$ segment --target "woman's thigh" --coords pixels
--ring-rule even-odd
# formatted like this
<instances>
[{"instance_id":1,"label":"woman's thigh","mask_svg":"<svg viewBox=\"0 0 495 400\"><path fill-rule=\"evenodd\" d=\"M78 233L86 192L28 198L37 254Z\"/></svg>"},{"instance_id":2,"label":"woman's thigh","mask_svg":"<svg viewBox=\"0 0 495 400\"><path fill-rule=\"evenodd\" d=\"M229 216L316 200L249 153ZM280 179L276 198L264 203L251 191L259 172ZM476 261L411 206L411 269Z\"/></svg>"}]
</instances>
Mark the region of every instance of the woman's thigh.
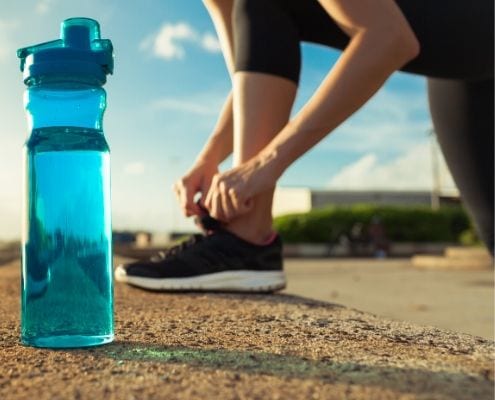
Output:
<instances>
[{"instance_id":1,"label":"woman's thigh","mask_svg":"<svg viewBox=\"0 0 495 400\"><path fill-rule=\"evenodd\" d=\"M234 13L234 29L236 64L236 70L264 72L282 76L297 82L300 69L300 54L299 45L301 41L312 42L343 50L349 41L348 37L323 8L317 0L235 0ZM421 50L417 57L402 68L403 71L434 77L452 79L473 80L493 78L493 0L478 0L469 4L462 0L396 0L420 42Z\"/></svg>"}]
</instances>

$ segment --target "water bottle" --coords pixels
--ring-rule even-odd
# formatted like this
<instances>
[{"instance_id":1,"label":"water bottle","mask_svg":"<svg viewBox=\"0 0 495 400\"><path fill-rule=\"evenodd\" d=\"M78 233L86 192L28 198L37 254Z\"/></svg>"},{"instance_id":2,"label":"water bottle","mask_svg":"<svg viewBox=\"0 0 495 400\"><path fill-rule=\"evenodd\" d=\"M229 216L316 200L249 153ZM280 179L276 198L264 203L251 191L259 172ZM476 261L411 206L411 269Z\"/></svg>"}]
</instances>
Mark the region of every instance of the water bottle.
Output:
<instances>
[{"instance_id":1,"label":"water bottle","mask_svg":"<svg viewBox=\"0 0 495 400\"><path fill-rule=\"evenodd\" d=\"M113 72L113 48L110 40L100 38L100 26L95 20L84 18L70 18L61 23L61 39L20 49L17 53L20 60L26 89L24 99L30 134L24 147L25 182L21 286L21 340L23 344L38 347L60 348L93 346L111 342L114 338L110 192L110 166L109 149L102 130L103 113L106 107L106 92L102 87L106 81L106 75Z\"/></svg>"}]
</instances>

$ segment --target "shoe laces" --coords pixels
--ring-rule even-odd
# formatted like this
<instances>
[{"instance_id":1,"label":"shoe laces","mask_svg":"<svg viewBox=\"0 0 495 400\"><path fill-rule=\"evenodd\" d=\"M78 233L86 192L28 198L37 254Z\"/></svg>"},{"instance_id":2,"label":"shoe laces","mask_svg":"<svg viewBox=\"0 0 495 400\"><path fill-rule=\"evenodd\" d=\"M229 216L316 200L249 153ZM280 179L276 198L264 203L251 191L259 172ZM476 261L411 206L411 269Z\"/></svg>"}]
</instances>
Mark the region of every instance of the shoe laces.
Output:
<instances>
[{"instance_id":1,"label":"shoe laces","mask_svg":"<svg viewBox=\"0 0 495 400\"><path fill-rule=\"evenodd\" d=\"M203 232L208 233L214 232L222 230L222 223L218 220L209 215L208 210L201 204L199 200L196 203L201 210L203 215L197 215L195 218L195 223Z\"/></svg>"},{"instance_id":2,"label":"shoe laces","mask_svg":"<svg viewBox=\"0 0 495 400\"><path fill-rule=\"evenodd\" d=\"M160 251L155 255L151 257L151 262L157 262L176 256L181 253L188 248L193 246L204 239L204 235L200 234L194 234L184 241L170 248L165 251Z\"/></svg>"}]
</instances>

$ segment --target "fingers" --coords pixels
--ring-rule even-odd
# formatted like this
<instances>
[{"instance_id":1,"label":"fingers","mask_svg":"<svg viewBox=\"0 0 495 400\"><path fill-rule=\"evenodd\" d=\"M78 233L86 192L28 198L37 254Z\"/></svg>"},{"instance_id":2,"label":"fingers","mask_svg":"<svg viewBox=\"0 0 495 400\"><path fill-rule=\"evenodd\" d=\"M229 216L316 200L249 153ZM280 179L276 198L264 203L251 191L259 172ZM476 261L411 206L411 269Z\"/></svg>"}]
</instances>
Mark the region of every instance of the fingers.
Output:
<instances>
[{"instance_id":1,"label":"fingers","mask_svg":"<svg viewBox=\"0 0 495 400\"><path fill-rule=\"evenodd\" d=\"M211 182L210 187L205 198L203 202L204 207L207 209L209 213L212 217L216 218L214 213L213 206L214 201L213 198L216 197L216 183L218 179L218 174L217 174L215 175L214 175ZM216 209L216 205L215 203L215 207Z\"/></svg>"},{"instance_id":2,"label":"fingers","mask_svg":"<svg viewBox=\"0 0 495 400\"><path fill-rule=\"evenodd\" d=\"M204 201L204 205L211 216L223 222L227 222L251 210L253 203L251 199L245 200L237 187L229 187L229 180L224 178L222 175L217 174L213 177L209 191Z\"/></svg>"},{"instance_id":3,"label":"fingers","mask_svg":"<svg viewBox=\"0 0 495 400\"><path fill-rule=\"evenodd\" d=\"M199 205L198 206L204 210L201 211L205 211L207 210L206 203L206 198L211 186L214 175L211 176L207 177L206 176L201 186L201 196L198 200Z\"/></svg>"},{"instance_id":4,"label":"fingers","mask_svg":"<svg viewBox=\"0 0 495 400\"><path fill-rule=\"evenodd\" d=\"M186 217L189 217L193 215L200 215L200 210L198 206L194 201L194 197L197 191L184 177L174 184L173 189L177 197L182 210Z\"/></svg>"},{"instance_id":5,"label":"fingers","mask_svg":"<svg viewBox=\"0 0 495 400\"><path fill-rule=\"evenodd\" d=\"M205 197L213 177L218 171L218 166L213 163L201 162L196 164L179 180L173 185L173 190L176 195L181 208L185 216L188 217L195 215L201 216L205 214L205 211L201 205L203 203L202 198ZM201 195L200 201L195 201L200 193Z\"/></svg>"},{"instance_id":6,"label":"fingers","mask_svg":"<svg viewBox=\"0 0 495 400\"><path fill-rule=\"evenodd\" d=\"M252 209L253 205L253 200L250 198L246 199L242 199L234 188L230 188L229 191L229 197L237 215L241 215L246 213L250 211Z\"/></svg>"},{"instance_id":7,"label":"fingers","mask_svg":"<svg viewBox=\"0 0 495 400\"><path fill-rule=\"evenodd\" d=\"M219 219L226 222L230 220L236 216L236 210L229 195L227 187L224 181L219 184L220 196L220 202L221 208L219 211Z\"/></svg>"},{"instance_id":8,"label":"fingers","mask_svg":"<svg viewBox=\"0 0 495 400\"><path fill-rule=\"evenodd\" d=\"M229 199L226 199L226 183L222 181L219 174L216 174L213 178L205 202L205 206L209 212L210 216L214 218L223 222L227 222L232 214L233 212L231 203Z\"/></svg>"}]
</instances>

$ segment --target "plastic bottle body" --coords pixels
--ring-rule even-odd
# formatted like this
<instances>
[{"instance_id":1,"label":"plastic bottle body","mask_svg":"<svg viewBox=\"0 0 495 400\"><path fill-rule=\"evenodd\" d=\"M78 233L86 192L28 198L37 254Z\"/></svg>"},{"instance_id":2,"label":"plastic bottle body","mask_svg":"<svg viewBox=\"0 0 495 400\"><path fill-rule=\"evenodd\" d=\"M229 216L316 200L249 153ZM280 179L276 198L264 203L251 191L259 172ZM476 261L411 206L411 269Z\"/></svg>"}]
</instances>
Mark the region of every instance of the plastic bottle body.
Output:
<instances>
[{"instance_id":1,"label":"plastic bottle body","mask_svg":"<svg viewBox=\"0 0 495 400\"><path fill-rule=\"evenodd\" d=\"M82 347L107 343L113 340L113 293L111 241L110 162L109 150L102 129L102 118L106 103L104 90L100 87L77 82L44 83L29 86L25 94L25 103L31 132L24 149L25 161L25 204L23 238L21 316L21 339L24 344L40 347Z\"/></svg>"}]
</instances>

